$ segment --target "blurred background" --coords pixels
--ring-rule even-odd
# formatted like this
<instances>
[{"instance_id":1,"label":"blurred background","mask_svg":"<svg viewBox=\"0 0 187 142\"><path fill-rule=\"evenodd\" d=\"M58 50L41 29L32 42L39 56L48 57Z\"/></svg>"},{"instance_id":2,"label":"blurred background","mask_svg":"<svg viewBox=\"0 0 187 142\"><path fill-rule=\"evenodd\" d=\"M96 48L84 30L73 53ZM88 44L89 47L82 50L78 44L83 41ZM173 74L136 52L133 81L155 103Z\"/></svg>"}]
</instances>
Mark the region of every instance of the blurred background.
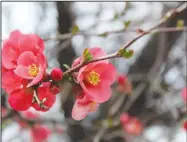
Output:
<instances>
[{"instance_id":1,"label":"blurred background","mask_svg":"<svg viewBox=\"0 0 187 142\"><path fill-rule=\"evenodd\" d=\"M127 111L130 115L135 116L141 121L144 126L143 132L140 136L135 136L124 134L120 125L108 128L99 141L104 142L185 142L186 138L186 132L183 128L182 124L186 110L185 104L180 95L181 91L186 85L186 50L187 46L186 35L186 31L180 31L178 32L165 32L149 34L135 42L130 48L134 50L135 54L131 59L112 59L111 61L120 73L127 77L132 87L131 95L117 93L115 85L113 87L113 96L111 100L101 105L97 111L88 115L88 117L81 121L76 121L71 118L71 112L74 99L71 89L71 85L67 83L63 83L63 90L58 94L58 98L51 110L44 113L37 112L33 109L29 110L40 118L34 118L34 121L29 121L30 115L25 116L24 112L20 114L24 116L20 121L19 113L11 110L7 103L7 96L3 91L1 95L2 125L2 142L30 142L33 138L31 131L32 125L39 124L44 125L51 131L46 140L41 139L34 142L41 142L45 141L52 142L89 142L93 140L102 127L104 120L108 119L106 113L110 109L112 103L113 108L120 106L115 113L115 121L119 121L119 115ZM18 29L24 33L35 33L45 39L45 52L48 62L48 70L54 67L59 67L65 70L63 64L71 65L72 62L76 57L81 55L84 48L99 47L105 50L108 54L117 51L123 44L137 36L137 32L127 31L105 35L101 34L109 31L119 30L124 28L124 22L131 21L128 29L148 29L159 21L168 10L180 6L184 2L2 2L2 39L8 38L11 31ZM62 39L51 39L61 34L69 33L74 25L78 26L80 31L88 33L94 33L94 35L77 35ZM175 17L168 21L165 27L175 27L178 20L182 20L185 26L187 22L186 15L187 11L185 10ZM23 127L23 122L30 124L31 128ZM111 123L114 123L112 118Z\"/></svg>"}]
</instances>

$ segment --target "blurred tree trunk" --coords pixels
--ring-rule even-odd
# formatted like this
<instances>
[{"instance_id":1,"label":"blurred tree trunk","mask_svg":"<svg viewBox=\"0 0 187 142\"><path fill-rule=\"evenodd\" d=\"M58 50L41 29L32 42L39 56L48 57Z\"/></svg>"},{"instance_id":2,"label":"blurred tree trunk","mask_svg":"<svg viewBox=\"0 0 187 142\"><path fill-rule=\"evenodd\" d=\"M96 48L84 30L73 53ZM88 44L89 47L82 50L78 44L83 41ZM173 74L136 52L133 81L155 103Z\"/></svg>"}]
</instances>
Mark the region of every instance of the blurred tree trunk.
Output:
<instances>
[{"instance_id":1,"label":"blurred tree trunk","mask_svg":"<svg viewBox=\"0 0 187 142\"><path fill-rule=\"evenodd\" d=\"M71 6L71 2L58 2L56 3L58 14L58 30L60 34L68 33L70 30L72 26L73 20L72 13L70 8ZM65 69L62 64L66 64L70 66L72 62L75 57L75 53L71 43L67 46L67 47L62 49L59 53L58 56L58 60L61 66L62 70L66 70ZM70 139L73 142L77 142L84 137L85 137L82 126L78 123L79 124L68 124L68 131ZM65 114L65 118L71 118L71 114L73 103L72 93L70 93L69 95L68 93L68 98L64 104L62 105L62 109L63 109ZM66 41L67 40L61 40L60 39L58 48L63 45Z\"/></svg>"}]
</instances>

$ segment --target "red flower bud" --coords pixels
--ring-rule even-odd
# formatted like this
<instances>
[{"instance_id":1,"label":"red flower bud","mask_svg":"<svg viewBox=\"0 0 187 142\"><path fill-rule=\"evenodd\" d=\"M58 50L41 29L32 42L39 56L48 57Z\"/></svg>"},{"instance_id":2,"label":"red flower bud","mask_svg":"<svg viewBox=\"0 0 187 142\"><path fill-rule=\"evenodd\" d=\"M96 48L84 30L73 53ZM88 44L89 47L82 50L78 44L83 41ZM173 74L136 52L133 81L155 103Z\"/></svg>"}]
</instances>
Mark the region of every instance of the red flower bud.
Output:
<instances>
[{"instance_id":1,"label":"red flower bud","mask_svg":"<svg viewBox=\"0 0 187 142\"><path fill-rule=\"evenodd\" d=\"M46 82L50 80L50 75L48 73L44 73L43 77L43 81Z\"/></svg>"},{"instance_id":2,"label":"red flower bud","mask_svg":"<svg viewBox=\"0 0 187 142\"><path fill-rule=\"evenodd\" d=\"M60 91L60 85L56 83L51 83L50 88L51 93L55 95L59 93Z\"/></svg>"},{"instance_id":3,"label":"red flower bud","mask_svg":"<svg viewBox=\"0 0 187 142\"><path fill-rule=\"evenodd\" d=\"M125 85L127 80L127 76L123 75L119 75L117 78L117 82L119 85L123 85L124 86Z\"/></svg>"},{"instance_id":4,"label":"red flower bud","mask_svg":"<svg viewBox=\"0 0 187 142\"><path fill-rule=\"evenodd\" d=\"M54 68L51 73L51 76L52 80L59 81L62 79L63 75L63 74L62 70L58 68Z\"/></svg>"}]
</instances>

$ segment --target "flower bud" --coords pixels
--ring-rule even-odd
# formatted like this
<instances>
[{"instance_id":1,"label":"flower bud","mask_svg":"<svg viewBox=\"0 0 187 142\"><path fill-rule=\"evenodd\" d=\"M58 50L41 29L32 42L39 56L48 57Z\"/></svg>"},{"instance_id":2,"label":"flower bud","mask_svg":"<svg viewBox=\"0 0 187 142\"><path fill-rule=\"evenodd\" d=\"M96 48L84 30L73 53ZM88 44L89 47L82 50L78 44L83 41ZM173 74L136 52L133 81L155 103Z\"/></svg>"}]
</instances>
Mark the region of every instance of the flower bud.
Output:
<instances>
[{"instance_id":1,"label":"flower bud","mask_svg":"<svg viewBox=\"0 0 187 142\"><path fill-rule=\"evenodd\" d=\"M63 75L63 73L61 69L59 68L54 68L51 73L51 79L56 81L60 81L62 79Z\"/></svg>"},{"instance_id":2,"label":"flower bud","mask_svg":"<svg viewBox=\"0 0 187 142\"><path fill-rule=\"evenodd\" d=\"M51 93L55 95L59 93L60 91L60 85L57 83L51 83L50 88Z\"/></svg>"},{"instance_id":3,"label":"flower bud","mask_svg":"<svg viewBox=\"0 0 187 142\"><path fill-rule=\"evenodd\" d=\"M50 75L49 74L45 72L43 76L43 81L46 82L50 80Z\"/></svg>"}]
</instances>

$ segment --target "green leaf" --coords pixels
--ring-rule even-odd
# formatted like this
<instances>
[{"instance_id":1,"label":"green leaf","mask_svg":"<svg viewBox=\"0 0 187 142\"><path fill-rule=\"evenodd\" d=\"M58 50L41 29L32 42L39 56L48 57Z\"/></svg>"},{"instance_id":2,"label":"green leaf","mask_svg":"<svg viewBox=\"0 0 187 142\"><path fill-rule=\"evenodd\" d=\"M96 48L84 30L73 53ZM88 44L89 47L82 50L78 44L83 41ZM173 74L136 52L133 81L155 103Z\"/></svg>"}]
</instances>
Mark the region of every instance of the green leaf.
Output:
<instances>
[{"instance_id":1,"label":"green leaf","mask_svg":"<svg viewBox=\"0 0 187 142\"><path fill-rule=\"evenodd\" d=\"M70 68L67 64L63 64L63 65L66 69L70 69Z\"/></svg>"},{"instance_id":2,"label":"green leaf","mask_svg":"<svg viewBox=\"0 0 187 142\"><path fill-rule=\"evenodd\" d=\"M99 36L103 37L107 37L108 36L108 32L104 32L104 33L99 34Z\"/></svg>"},{"instance_id":3,"label":"green leaf","mask_svg":"<svg viewBox=\"0 0 187 142\"><path fill-rule=\"evenodd\" d=\"M77 34L75 33L79 32L79 27L76 25L74 25L71 30L72 34Z\"/></svg>"},{"instance_id":4,"label":"green leaf","mask_svg":"<svg viewBox=\"0 0 187 142\"><path fill-rule=\"evenodd\" d=\"M181 20L181 19L177 21L177 27L179 28L184 27L184 20Z\"/></svg>"},{"instance_id":5,"label":"green leaf","mask_svg":"<svg viewBox=\"0 0 187 142\"><path fill-rule=\"evenodd\" d=\"M130 19L129 21L125 21L124 23L124 27L127 28L128 28L131 22Z\"/></svg>"},{"instance_id":6,"label":"green leaf","mask_svg":"<svg viewBox=\"0 0 187 142\"><path fill-rule=\"evenodd\" d=\"M119 18L119 14L116 12L113 19L115 20Z\"/></svg>"},{"instance_id":7,"label":"green leaf","mask_svg":"<svg viewBox=\"0 0 187 142\"><path fill-rule=\"evenodd\" d=\"M93 59L93 57L91 53L89 51L87 47L83 52L83 62L89 61Z\"/></svg>"},{"instance_id":8,"label":"green leaf","mask_svg":"<svg viewBox=\"0 0 187 142\"><path fill-rule=\"evenodd\" d=\"M120 49L118 52L119 56L123 57L127 59L132 57L134 55L134 51L131 49Z\"/></svg>"}]
</instances>

